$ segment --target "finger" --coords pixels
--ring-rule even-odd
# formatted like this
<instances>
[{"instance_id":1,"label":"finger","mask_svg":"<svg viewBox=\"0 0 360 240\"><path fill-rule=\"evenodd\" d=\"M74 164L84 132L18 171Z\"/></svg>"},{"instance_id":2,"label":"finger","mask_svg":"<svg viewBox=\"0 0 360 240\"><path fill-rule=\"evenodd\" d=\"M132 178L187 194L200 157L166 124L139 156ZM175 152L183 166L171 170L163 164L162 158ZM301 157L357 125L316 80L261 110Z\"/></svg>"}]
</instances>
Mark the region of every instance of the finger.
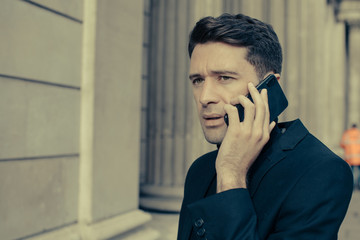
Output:
<instances>
[{"instance_id":1,"label":"finger","mask_svg":"<svg viewBox=\"0 0 360 240\"><path fill-rule=\"evenodd\" d=\"M237 108L234 106L229 104L225 104L224 107L225 112L228 114L229 127L230 126L236 125L233 123L238 123L240 122Z\"/></svg>"},{"instance_id":2,"label":"finger","mask_svg":"<svg viewBox=\"0 0 360 240\"><path fill-rule=\"evenodd\" d=\"M270 123L272 124L269 125L269 134L270 134L276 125L276 122L274 121Z\"/></svg>"},{"instance_id":3,"label":"finger","mask_svg":"<svg viewBox=\"0 0 360 240\"><path fill-rule=\"evenodd\" d=\"M263 134L271 132L272 128L269 132L269 127L270 115L268 101L267 89L263 89L260 94L262 98L265 105L265 110L263 126Z\"/></svg>"},{"instance_id":4,"label":"finger","mask_svg":"<svg viewBox=\"0 0 360 240\"><path fill-rule=\"evenodd\" d=\"M260 138L260 142L261 142L265 145L270 139L272 130L275 128L276 124L276 122L275 121L271 122L269 125L268 124L266 128L264 127L263 135L261 139Z\"/></svg>"},{"instance_id":5,"label":"finger","mask_svg":"<svg viewBox=\"0 0 360 240\"><path fill-rule=\"evenodd\" d=\"M244 126L249 129L252 129L254 121L255 115L255 107L254 103L248 98L247 97L239 99L240 100L242 105L244 108Z\"/></svg>"},{"instance_id":6,"label":"finger","mask_svg":"<svg viewBox=\"0 0 360 240\"><path fill-rule=\"evenodd\" d=\"M271 131L272 132L276 125L276 122L274 121L272 121L269 126L268 129L268 133L270 138Z\"/></svg>"},{"instance_id":7,"label":"finger","mask_svg":"<svg viewBox=\"0 0 360 240\"><path fill-rule=\"evenodd\" d=\"M238 96L233 98L230 100L230 104L233 105L241 104L242 100L240 99L244 98L248 98L244 95L238 95Z\"/></svg>"},{"instance_id":8,"label":"finger","mask_svg":"<svg viewBox=\"0 0 360 240\"><path fill-rule=\"evenodd\" d=\"M261 92L261 97L262 97L265 108L265 114L264 125L269 125L270 119L270 112L269 107L268 96L267 92L268 93L267 89L263 89Z\"/></svg>"},{"instance_id":9,"label":"finger","mask_svg":"<svg viewBox=\"0 0 360 240\"><path fill-rule=\"evenodd\" d=\"M263 129L266 111L265 103L264 102L263 97L251 82L248 85L249 91L254 102L255 108L255 112L254 127L256 128Z\"/></svg>"},{"instance_id":10,"label":"finger","mask_svg":"<svg viewBox=\"0 0 360 240\"><path fill-rule=\"evenodd\" d=\"M238 115L243 117L239 120L244 121L245 111L245 105L252 105L252 103L249 99L249 98L243 95L239 95L238 97L231 99L230 104L235 105L240 105L243 107L238 110L243 112L241 113L238 114Z\"/></svg>"}]
</instances>

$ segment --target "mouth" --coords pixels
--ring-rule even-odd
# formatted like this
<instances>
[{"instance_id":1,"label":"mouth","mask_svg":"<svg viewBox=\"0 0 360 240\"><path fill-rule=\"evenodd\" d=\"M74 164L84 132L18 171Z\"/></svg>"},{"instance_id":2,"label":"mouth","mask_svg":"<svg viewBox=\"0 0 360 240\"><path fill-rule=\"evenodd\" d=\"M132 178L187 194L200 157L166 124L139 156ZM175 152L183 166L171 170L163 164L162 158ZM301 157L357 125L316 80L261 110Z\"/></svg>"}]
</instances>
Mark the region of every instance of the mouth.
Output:
<instances>
[{"instance_id":1,"label":"mouth","mask_svg":"<svg viewBox=\"0 0 360 240\"><path fill-rule=\"evenodd\" d=\"M205 120L209 120L218 119L223 117L223 115L217 114L212 114L206 115L207 114L203 115L203 117Z\"/></svg>"},{"instance_id":2,"label":"mouth","mask_svg":"<svg viewBox=\"0 0 360 240\"><path fill-rule=\"evenodd\" d=\"M225 123L224 120L223 115L217 114L205 114L204 116L203 114L204 124L207 127L216 127L221 125Z\"/></svg>"}]
</instances>

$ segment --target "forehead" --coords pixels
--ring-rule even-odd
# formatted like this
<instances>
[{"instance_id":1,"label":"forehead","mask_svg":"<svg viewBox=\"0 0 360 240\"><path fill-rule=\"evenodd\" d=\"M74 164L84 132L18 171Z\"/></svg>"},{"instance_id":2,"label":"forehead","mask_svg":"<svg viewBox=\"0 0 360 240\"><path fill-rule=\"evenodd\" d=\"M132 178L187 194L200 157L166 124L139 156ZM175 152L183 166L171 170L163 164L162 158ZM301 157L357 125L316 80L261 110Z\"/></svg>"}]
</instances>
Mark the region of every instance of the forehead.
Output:
<instances>
[{"instance_id":1,"label":"forehead","mask_svg":"<svg viewBox=\"0 0 360 240\"><path fill-rule=\"evenodd\" d=\"M238 68L247 67L251 64L246 60L247 53L247 49L244 47L239 47L219 42L209 42L204 44L197 44L195 47L190 60L190 72L202 70L205 68L212 70L215 69L231 69Z\"/></svg>"}]
</instances>

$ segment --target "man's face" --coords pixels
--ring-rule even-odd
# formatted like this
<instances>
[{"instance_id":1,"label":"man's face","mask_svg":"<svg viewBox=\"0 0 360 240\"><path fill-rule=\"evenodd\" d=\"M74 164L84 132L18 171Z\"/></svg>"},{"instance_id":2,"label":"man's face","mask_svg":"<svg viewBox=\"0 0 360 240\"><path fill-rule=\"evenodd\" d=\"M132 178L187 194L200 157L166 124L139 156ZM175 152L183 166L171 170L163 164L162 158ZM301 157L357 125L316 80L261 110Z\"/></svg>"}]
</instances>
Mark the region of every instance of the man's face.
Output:
<instances>
[{"instance_id":1,"label":"man's face","mask_svg":"<svg viewBox=\"0 0 360 240\"><path fill-rule=\"evenodd\" d=\"M200 121L206 140L211 143L216 144L221 143L227 130L227 127L224 120L225 111L224 110L224 105L229 104L231 99L240 95L244 95L248 94L247 83L252 82L256 86L259 82L255 69L245 58L247 54L247 49L242 47L237 47L218 42L211 42L203 44L199 44L195 47L190 60L190 72L189 77L192 83L194 99L196 103Z\"/></svg>"}]
</instances>

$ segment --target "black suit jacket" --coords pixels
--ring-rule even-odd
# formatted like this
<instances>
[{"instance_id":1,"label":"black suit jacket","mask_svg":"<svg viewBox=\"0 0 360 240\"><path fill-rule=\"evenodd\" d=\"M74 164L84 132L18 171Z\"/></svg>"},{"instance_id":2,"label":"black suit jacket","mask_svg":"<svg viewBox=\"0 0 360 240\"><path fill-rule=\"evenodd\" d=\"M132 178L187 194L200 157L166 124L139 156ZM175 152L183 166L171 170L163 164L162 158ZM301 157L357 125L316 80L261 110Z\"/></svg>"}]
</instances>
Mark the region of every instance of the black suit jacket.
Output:
<instances>
[{"instance_id":1,"label":"black suit jacket","mask_svg":"<svg viewBox=\"0 0 360 240\"><path fill-rule=\"evenodd\" d=\"M337 239L337 233L345 215L351 198L353 187L352 173L347 163L333 153L324 145L307 131L300 120L292 122L279 124L273 131L269 142L264 148L248 173L248 189L234 189L216 194L209 194L209 191L215 191L216 181L215 163L217 151L211 152L202 156L193 163L188 172L185 183L184 197L179 220L178 240L188 240L192 230L200 239L215 240L259 239L278 240L308 240L326 240Z\"/></svg>"}]
</instances>

